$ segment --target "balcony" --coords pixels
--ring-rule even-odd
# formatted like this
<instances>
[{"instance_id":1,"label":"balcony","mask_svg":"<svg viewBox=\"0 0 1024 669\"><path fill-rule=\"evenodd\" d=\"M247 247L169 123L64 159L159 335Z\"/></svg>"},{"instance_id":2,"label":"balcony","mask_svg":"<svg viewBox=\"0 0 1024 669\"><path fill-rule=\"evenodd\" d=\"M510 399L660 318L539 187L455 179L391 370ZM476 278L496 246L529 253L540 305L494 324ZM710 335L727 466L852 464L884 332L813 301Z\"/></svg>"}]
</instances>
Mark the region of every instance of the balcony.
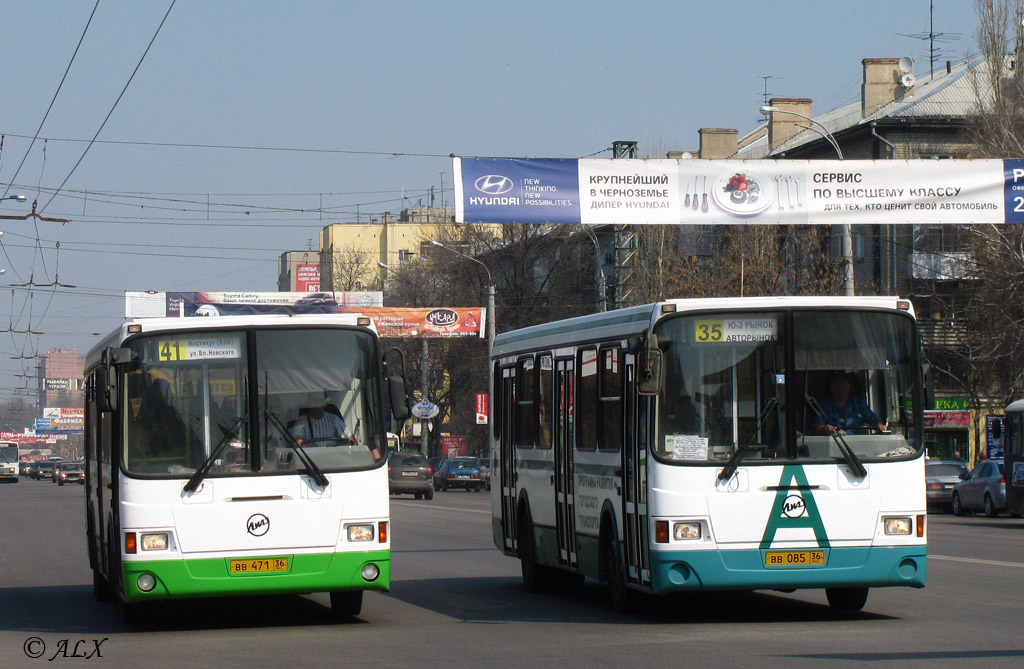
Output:
<instances>
[{"instance_id":1,"label":"balcony","mask_svg":"<svg viewBox=\"0 0 1024 669\"><path fill-rule=\"evenodd\" d=\"M974 262L973 256L970 252L954 251L940 253L922 252L918 251L910 254L908 269L908 274L911 279L934 281L957 281L974 279Z\"/></svg>"}]
</instances>

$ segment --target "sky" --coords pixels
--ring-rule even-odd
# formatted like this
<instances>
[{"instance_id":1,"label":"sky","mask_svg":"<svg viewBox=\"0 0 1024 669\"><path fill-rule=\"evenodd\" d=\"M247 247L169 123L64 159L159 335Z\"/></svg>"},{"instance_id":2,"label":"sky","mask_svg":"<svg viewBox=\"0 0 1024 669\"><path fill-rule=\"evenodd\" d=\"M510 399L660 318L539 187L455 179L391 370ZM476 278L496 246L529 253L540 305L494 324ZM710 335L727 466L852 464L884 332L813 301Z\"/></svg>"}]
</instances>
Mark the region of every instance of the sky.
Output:
<instances>
[{"instance_id":1,"label":"sky","mask_svg":"<svg viewBox=\"0 0 1024 669\"><path fill-rule=\"evenodd\" d=\"M671 2L433 1L358 2L231 0L56 0L35 2L0 0L0 83L0 192L27 199L0 201L0 217L29 214L36 199L41 216L69 222L0 219L0 343L0 401L33 392L38 354L67 347L84 353L124 320L124 291L275 291L280 253L316 247L319 231L328 224L367 220L411 206L453 206L451 156L610 157L613 140L637 141L641 157L664 157L667 150L697 150L700 127L735 128L743 135L758 126L764 96L811 98L817 115L859 98L862 58L911 56L919 77L928 72L929 0ZM932 0L941 64L975 55L976 11L969 0Z\"/></svg>"}]
</instances>

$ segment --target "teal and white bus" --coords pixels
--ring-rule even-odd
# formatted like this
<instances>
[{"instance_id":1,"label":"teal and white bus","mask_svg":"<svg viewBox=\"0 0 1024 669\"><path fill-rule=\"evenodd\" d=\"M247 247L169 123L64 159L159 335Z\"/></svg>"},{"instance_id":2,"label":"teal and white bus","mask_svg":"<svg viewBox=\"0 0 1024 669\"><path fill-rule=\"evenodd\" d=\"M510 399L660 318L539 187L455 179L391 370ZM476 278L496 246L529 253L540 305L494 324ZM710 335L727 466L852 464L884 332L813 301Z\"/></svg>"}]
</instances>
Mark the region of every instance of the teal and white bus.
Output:
<instances>
[{"instance_id":1,"label":"teal and white bus","mask_svg":"<svg viewBox=\"0 0 1024 669\"><path fill-rule=\"evenodd\" d=\"M630 609L640 593L662 594L683 591L823 588L835 609L860 610L871 587L924 586L926 567L926 508L921 425L927 387L914 312L909 301L893 297L760 297L673 300L529 327L497 336L493 345L492 510L494 542L506 554L520 559L526 588L541 589L557 579L579 584L587 577L606 581L616 609ZM848 387L843 401L829 396L833 385Z\"/></svg>"},{"instance_id":2,"label":"teal and white bus","mask_svg":"<svg viewBox=\"0 0 1024 669\"><path fill-rule=\"evenodd\" d=\"M128 321L92 349L86 358L86 510L89 559L97 598L117 597L125 619L135 618L141 604L160 599L255 594L329 592L333 610L342 616L360 613L363 591L390 589L390 539L383 368L378 338L369 317L334 314L145 319ZM407 414L404 383L399 375L387 379L393 417L403 421ZM345 426L328 433L313 427L321 422Z\"/></svg>"},{"instance_id":3,"label":"teal and white bus","mask_svg":"<svg viewBox=\"0 0 1024 669\"><path fill-rule=\"evenodd\" d=\"M1024 514L1024 400L1017 400L1006 406L1003 426L1004 471L1007 512L1016 518Z\"/></svg>"}]
</instances>

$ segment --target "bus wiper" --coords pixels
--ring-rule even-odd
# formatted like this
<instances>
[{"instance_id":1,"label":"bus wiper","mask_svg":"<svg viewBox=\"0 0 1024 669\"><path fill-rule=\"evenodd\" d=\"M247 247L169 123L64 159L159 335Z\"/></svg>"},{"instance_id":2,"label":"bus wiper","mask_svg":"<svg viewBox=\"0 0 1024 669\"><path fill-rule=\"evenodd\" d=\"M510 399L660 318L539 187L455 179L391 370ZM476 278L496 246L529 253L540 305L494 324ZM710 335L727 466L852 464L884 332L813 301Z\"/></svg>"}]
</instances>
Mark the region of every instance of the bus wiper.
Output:
<instances>
[{"instance_id":1,"label":"bus wiper","mask_svg":"<svg viewBox=\"0 0 1024 669\"><path fill-rule=\"evenodd\" d=\"M321 487L326 487L331 483L323 472L309 456L295 438L281 422L276 414L265 412L265 417L270 419L271 424L273 424L285 439L291 449L295 449L310 475Z\"/></svg>"},{"instance_id":2,"label":"bus wiper","mask_svg":"<svg viewBox=\"0 0 1024 669\"><path fill-rule=\"evenodd\" d=\"M195 472L183 488L184 492L196 492L199 485L209 472L215 462L221 455L231 441L238 433L242 425L247 422L247 417L235 417L233 426L223 437L200 467Z\"/></svg>"},{"instance_id":3,"label":"bus wiper","mask_svg":"<svg viewBox=\"0 0 1024 669\"><path fill-rule=\"evenodd\" d=\"M735 472L742 457L756 438L759 433L763 423L767 416L778 406L779 402L778 397L771 397L766 403L761 413L759 414L757 423L749 438L735 451L718 476L719 480L728 480Z\"/></svg>"},{"instance_id":4,"label":"bus wiper","mask_svg":"<svg viewBox=\"0 0 1024 669\"><path fill-rule=\"evenodd\" d=\"M851 469L860 479L867 475L866 469L859 459L845 440L838 432L830 434L833 439L844 456L844 458ZM805 395L805 400L824 423L825 417L824 412L816 400L809 395Z\"/></svg>"}]
</instances>

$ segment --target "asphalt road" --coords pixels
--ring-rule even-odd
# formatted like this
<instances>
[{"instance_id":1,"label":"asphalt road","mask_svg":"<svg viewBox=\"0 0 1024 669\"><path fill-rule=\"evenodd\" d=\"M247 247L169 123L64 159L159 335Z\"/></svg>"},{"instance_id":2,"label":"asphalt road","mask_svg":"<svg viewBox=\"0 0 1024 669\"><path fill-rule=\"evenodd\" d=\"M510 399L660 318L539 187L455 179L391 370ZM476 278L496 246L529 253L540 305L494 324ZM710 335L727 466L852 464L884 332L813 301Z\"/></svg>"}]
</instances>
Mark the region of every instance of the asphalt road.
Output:
<instances>
[{"instance_id":1,"label":"asphalt road","mask_svg":"<svg viewBox=\"0 0 1024 669\"><path fill-rule=\"evenodd\" d=\"M360 618L339 623L330 616L326 595L173 602L156 610L146 624L122 625L113 603L93 601L85 546L83 488L26 480L0 486L0 667L40 666L87 661L92 666L390 666L763 666L769 664L789 666L1021 666L1024 653L1024 519L931 516L927 589L872 589L863 613L839 615L827 607L823 592L724 594L652 599L641 613L623 617L610 610L602 584L588 580L582 592L526 593L521 585L518 562L499 553L491 544L488 493L438 492L432 501L416 501L410 496L392 497L393 578L392 593L367 593Z\"/></svg>"}]
</instances>

